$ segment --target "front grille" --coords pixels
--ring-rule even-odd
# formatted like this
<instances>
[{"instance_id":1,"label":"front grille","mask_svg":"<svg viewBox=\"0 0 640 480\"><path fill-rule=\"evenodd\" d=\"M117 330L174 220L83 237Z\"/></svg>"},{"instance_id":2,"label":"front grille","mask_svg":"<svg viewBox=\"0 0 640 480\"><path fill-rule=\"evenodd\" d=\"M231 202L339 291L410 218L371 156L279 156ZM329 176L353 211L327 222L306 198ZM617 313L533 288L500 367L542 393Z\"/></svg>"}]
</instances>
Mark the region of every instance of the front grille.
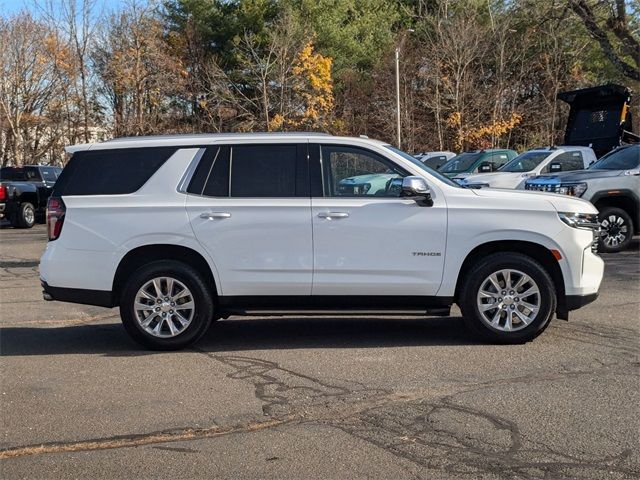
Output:
<instances>
[{"instance_id":1,"label":"front grille","mask_svg":"<svg viewBox=\"0 0 640 480\"><path fill-rule=\"evenodd\" d=\"M559 185L557 184L553 185L535 184L527 184L529 183L525 184L525 190L538 191L555 193L558 191Z\"/></svg>"}]
</instances>

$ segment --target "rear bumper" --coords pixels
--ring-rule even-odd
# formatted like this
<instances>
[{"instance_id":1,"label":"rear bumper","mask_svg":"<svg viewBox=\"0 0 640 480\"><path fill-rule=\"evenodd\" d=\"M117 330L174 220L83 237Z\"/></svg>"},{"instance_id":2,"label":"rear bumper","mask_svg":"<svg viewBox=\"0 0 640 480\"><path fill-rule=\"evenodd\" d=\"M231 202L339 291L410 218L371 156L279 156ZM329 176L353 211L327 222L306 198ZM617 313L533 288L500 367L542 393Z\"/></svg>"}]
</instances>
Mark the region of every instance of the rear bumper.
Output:
<instances>
[{"instance_id":1,"label":"rear bumper","mask_svg":"<svg viewBox=\"0 0 640 480\"><path fill-rule=\"evenodd\" d=\"M0 203L0 219L4 218L5 214L6 204L4 203Z\"/></svg>"},{"instance_id":2,"label":"rear bumper","mask_svg":"<svg viewBox=\"0 0 640 480\"><path fill-rule=\"evenodd\" d=\"M111 291L94 290L58 287L53 287L49 285L44 280L40 280L43 291L43 298L48 301L58 301L105 307L110 308L114 307L113 296Z\"/></svg>"}]
</instances>

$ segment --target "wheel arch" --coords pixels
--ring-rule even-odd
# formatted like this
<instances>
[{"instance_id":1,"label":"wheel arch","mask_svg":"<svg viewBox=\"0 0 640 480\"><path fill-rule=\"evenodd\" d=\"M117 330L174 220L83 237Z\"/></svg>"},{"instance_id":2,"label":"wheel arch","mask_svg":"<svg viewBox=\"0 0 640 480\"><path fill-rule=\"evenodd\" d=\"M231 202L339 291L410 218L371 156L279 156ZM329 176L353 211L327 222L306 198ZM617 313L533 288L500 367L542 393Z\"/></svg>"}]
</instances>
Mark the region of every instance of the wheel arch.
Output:
<instances>
[{"instance_id":1,"label":"wheel arch","mask_svg":"<svg viewBox=\"0 0 640 480\"><path fill-rule=\"evenodd\" d=\"M218 288L212 271L206 259L197 251L189 247L171 244L150 244L137 247L129 251L120 261L116 269L113 281L112 290L113 301L115 306L119 305L121 293L127 278L136 270L144 265L157 260L175 260L187 264L202 274L214 297L218 295Z\"/></svg>"},{"instance_id":2,"label":"wheel arch","mask_svg":"<svg viewBox=\"0 0 640 480\"><path fill-rule=\"evenodd\" d=\"M568 310L566 302L566 296L564 278L561 268L553 254L547 247L534 242L519 240L501 240L497 241L490 241L477 246L467 254L461 266L456 284L454 296L456 302L459 303L459 295L465 279L475 264L488 255L495 253L504 253L508 252L524 254L539 262L552 278L556 292L558 302L556 312L558 318L564 319L568 318Z\"/></svg>"}]
</instances>

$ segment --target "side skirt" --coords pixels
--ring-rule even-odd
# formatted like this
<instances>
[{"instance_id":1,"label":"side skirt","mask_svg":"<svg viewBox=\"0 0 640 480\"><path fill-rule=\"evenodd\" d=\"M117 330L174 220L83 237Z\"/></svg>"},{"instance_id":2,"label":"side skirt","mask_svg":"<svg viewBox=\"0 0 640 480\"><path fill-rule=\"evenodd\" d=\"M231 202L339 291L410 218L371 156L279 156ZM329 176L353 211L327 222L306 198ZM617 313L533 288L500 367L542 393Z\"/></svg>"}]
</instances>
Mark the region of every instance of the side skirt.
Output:
<instances>
[{"instance_id":1,"label":"side skirt","mask_svg":"<svg viewBox=\"0 0 640 480\"><path fill-rule=\"evenodd\" d=\"M285 315L289 314L306 315L359 315L374 314L397 315L448 316L454 297L416 296L220 296L218 300L222 315Z\"/></svg>"}]
</instances>

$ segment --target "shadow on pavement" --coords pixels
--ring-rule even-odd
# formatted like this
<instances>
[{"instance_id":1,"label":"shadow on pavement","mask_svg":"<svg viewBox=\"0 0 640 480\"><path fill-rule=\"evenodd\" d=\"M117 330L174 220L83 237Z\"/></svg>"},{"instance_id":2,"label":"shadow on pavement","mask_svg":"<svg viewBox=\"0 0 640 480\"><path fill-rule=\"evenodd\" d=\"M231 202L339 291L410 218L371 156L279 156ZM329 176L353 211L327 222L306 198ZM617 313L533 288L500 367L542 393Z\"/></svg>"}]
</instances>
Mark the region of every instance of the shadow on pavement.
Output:
<instances>
[{"instance_id":1,"label":"shadow on pavement","mask_svg":"<svg viewBox=\"0 0 640 480\"><path fill-rule=\"evenodd\" d=\"M377 318L267 318L258 319L235 319L218 321L196 345L199 350L219 352L272 349L347 348L368 348L410 346L470 345L480 343L464 327L462 319L453 317L401 319ZM131 340L119 323L112 324L85 325L51 328L23 327L9 327L0 329L0 356L67 354L102 354L110 356L130 356L155 354L141 348Z\"/></svg>"}]
</instances>

